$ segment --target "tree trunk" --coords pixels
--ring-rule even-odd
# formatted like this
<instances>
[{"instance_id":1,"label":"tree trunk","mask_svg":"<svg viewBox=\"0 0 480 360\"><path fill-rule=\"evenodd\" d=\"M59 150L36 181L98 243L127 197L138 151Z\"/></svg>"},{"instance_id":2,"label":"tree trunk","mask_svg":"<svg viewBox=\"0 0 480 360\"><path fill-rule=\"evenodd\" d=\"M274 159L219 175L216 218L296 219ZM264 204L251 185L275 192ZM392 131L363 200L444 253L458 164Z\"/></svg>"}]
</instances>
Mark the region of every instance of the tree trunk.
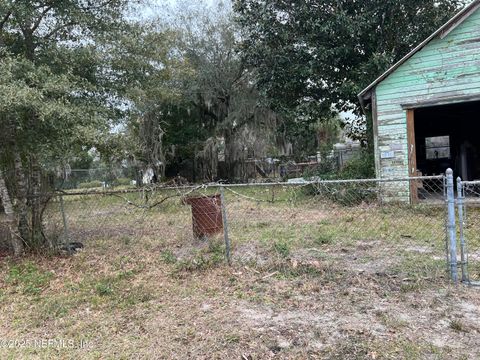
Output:
<instances>
[{"instance_id":1,"label":"tree trunk","mask_svg":"<svg viewBox=\"0 0 480 360\"><path fill-rule=\"evenodd\" d=\"M28 241L30 237L28 220L27 185L23 168L22 162L18 151L15 151L14 156L15 177L17 188L15 209L19 219L18 223L18 227L21 238L25 241Z\"/></svg>"},{"instance_id":2,"label":"tree trunk","mask_svg":"<svg viewBox=\"0 0 480 360\"><path fill-rule=\"evenodd\" d=\"M35 155L30 156L31 164L31 232L31 238L36 247L44 246L45 243L43 235L42 212L42 205L41 182L41 171L40 166L37 159Z\"/></svg>"},{"instance_id":3,"label":"tree trunk","mask_svg":"<svg viewBox=\"0 0 480 360\"><path fill-rule=\"evenodd\" d=\"M7 219L7 223L10 233L10 240L13 251L15 256L21 256L24 251L24 247L23 240L19 232L19 227L17 223L16 218L11 200L5 181L2 171L0 169L0 195L4 209L5 214Z\"/></svg>"},{"instance_id":4,"label":"tree trunk","mask_svg":"<svg viewBox=\"0 0 480 360\"><path fill-rule=\"evenodd\" d=\"M235 132L230 130L226 130L223 135L225 143L225 162L227 170L228 178L231 181L244 181L246 180L243 175L242 167L244 163L243 155L240 157L236 141L237 141Z\"/></svg>"}]
</instances>

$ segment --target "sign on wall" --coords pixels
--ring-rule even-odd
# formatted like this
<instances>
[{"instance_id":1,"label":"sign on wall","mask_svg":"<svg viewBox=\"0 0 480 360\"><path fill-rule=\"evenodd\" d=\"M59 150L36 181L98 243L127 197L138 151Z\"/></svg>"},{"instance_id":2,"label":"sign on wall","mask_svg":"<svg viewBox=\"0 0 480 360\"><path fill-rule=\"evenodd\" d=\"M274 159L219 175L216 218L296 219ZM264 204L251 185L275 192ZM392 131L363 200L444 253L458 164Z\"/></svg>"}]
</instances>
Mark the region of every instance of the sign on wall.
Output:
<instances>
[{"instance_id":1,"label":"sign on wall","mask_svg":"<svg viewBox=\"0 0 480 360\"><path fill-rule=\"evenodd\" d=\"M384 151L386 152L381 152L381 159L390 159L395 158L395 152L393 151Z\"/></svg>"}]
</instances>

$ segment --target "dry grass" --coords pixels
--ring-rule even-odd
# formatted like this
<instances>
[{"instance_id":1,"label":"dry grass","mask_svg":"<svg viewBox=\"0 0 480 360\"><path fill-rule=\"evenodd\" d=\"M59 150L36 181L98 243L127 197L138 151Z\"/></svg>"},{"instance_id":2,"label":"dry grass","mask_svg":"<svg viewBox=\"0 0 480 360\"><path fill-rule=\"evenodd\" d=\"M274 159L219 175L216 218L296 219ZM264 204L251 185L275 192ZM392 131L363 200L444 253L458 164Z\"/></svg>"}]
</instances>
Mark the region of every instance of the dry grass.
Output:
<instances>
[{"instance_id":1,"label":"dry grass","mask_svg":"<svg viewBox=\"0 0 480 360\"><path fill-rule=\"evenodd\" d=\"M357 209L352 219L314 204L304 204L302 213L290 205L255 204L230 199L231 234L233 242L233 266L226 266L220 238L207 243L192 240L188 209L175 201L147 214L140 211L124 213L125 206L111 199L95 206L68 204L71 234L78 239L87 238L85 249L72 257L32 258L19 261L4 259L0 268L0 340L61 339L75 341L72 348L60 348L55 346L0 348L0 358L28 358L117 359L121 358L282 359L371 359L480 358L479 336L480 326L480 294L477 290L448 284L445 274L440 243L433 246L428 242L433 233L419 232L405 220L398 231L389 236L379 237L385 231L382 223L369 231L360 225L368 221L366 214ZM369 214L387 221L399 215L369 208ZM416 215L424 222L435 223L442 219L424 213ZM87 208L91 209L88 216L82 216ZM87 344L87 348L80 348L81 341Z\"/></svg>"}]
</instances>

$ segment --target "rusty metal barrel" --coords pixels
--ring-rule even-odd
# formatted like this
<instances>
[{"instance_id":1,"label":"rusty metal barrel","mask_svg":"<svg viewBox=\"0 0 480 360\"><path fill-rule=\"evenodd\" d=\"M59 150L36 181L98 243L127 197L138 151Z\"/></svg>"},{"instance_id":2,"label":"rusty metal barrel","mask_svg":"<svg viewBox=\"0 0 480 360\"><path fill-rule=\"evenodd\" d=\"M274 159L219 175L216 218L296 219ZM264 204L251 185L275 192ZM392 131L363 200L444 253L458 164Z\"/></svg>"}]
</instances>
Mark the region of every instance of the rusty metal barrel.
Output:
<instances>
[{"instance_id":1,"label":"rusty metal barrel","mask_svg":"<svg viewBox=\"0 0 480 360\"><path fill-rule=\"evenodd\" d=\"M192 209L193 234L198 239L203 239L211 237L220 233L223 231L223 225L222 210L221 197L218 193L217 195L193 197L188 197L184 200L186 204L190 205Z\"/></svg>"}]
</instances>

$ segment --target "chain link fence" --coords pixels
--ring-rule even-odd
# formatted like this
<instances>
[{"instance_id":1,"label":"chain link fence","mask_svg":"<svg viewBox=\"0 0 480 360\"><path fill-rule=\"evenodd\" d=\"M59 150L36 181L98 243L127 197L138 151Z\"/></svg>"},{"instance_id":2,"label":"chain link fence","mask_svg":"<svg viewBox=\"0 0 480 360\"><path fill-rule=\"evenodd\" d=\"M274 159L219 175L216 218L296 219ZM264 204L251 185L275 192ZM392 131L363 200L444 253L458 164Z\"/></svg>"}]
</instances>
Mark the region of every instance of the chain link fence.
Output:
<instances>
[{"instance_id":1,"label":"chain link fence","mask_svg":"<svg viewBox=\"0 0 480 360\"><path fill-rule=\"evenodd\" d=\"M137 183L141 184L143 174L140 170L134 167L124 167L118 166L116 167L111 167L84 169L64 169L55 174L51 174L50 184L53 188L66 190L69 189L81 189L85 190L90 189L99 189L103 188L112 189L133 188Z\"/></svg>"},{"instance_id":2,"label":"chain link fence","mask_svg":"<svg viewBox=\"0 0 480 360\"><path fill-rule=\"evenodd\" d=\"M355 180L262 184L216 184L191 187L171 187L102 192L62 192L53 197L45 212L45 232L50 239L61 247L76 242L95 247L111 246L113 240L159 251L166 261L174 261L187 266L199 267L226 259L234 264L251 267L267 267L274 273L278 271L310 272L327 271L329 267L380 276L400 278L406 283L447 279L446 240L445 222L446 216L445 181L443 176L387 180Z\"/></svg>"},{"instance_id":3,"label":"chain link fence","mask_svg":"<svg viewBox=\"0 0 480 360\"><path fill-rule=\"evenodd\" d=\"M458 185L458 193L457 198L458 210L458 238L460 253L460 258L458 262L462 270L462 281L479 287L480 283L480 181L468 181L462 182L459 178Z\"/></svg>"}]
</instances>

